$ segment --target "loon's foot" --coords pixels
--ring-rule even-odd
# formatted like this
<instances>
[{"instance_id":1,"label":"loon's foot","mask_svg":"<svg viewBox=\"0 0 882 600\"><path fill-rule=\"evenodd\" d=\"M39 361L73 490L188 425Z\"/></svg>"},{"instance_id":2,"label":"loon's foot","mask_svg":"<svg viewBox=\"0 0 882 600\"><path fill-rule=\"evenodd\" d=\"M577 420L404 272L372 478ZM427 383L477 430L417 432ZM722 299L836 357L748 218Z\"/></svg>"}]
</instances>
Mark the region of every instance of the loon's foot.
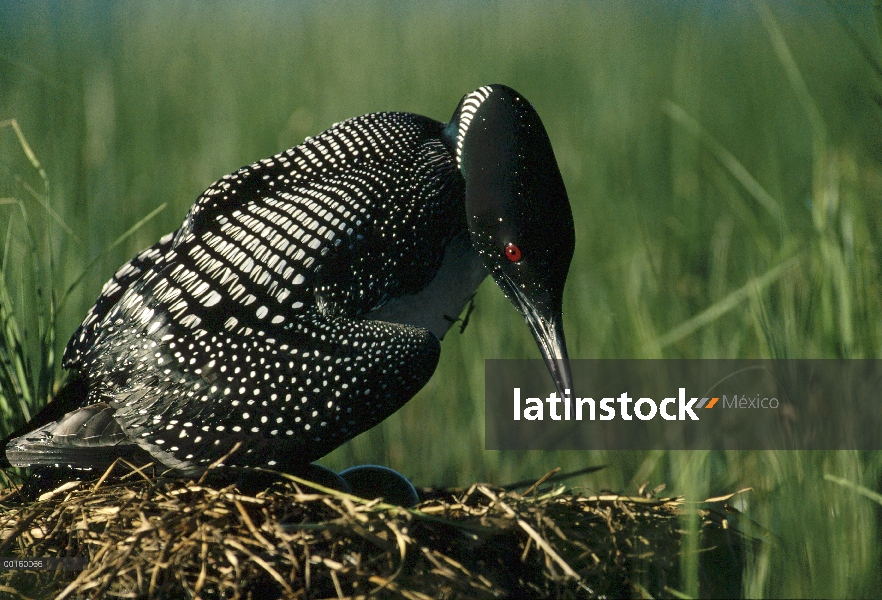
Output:
<instances>
[{"instance_id":1,"label":"loon's foot","mask_svg":"<svg viewBox=\"0 0 882 600\"><path fill-rule=\"evenodd\" d=\"M340 473L340 477L348 483L352 490L352 494L368 499L383 498L385 502L405 507L412 507L419 503L419 497L416 490L407 478L392 469L377 465L361 465L344 470Z\"/></svg>"},{"instance_id":2,"label":"loon's foot","mask_svg":"<svg viewBox=\"0 0 882 600\"><path fill-rule=\"evenodd\" d=\"M33 469L30 474L24 481L18 492L19 499L24 503L30 503L38 500L40 496L55 489L61 484L72 481L79 481L95 475L91 472L85 472L81 470L64 467L39 467Z\"/></svg>"},{"instance_id":3,"label":"loon's foot","mask_svg":"<svg viewBox=\"0 0 882 600\"><path fill-rule=\"evenodd\" d=\"M290 481L282 474L268 471L239 468L232 469L216 469L209 471L206 480L210 484L220 486L234 485L241 493L252 496L261 491L266 490L276 484L283 484ZM306 464L286 469L287 473L322 486L347 493L351 492L349 484L336 473L318 464ZM317 489L301 484L297 484L303 491L320 493Z\"/></svg>"}]
</instances>

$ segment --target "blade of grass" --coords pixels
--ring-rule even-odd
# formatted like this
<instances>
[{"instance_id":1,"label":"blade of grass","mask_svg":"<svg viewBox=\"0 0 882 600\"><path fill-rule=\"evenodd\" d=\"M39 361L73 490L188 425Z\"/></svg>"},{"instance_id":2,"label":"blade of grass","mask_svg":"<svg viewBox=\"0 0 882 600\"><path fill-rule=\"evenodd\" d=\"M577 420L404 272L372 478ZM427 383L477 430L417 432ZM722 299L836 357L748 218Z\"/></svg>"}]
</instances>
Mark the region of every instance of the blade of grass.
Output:
<instances>
[{"instance_id":1,"label":"blade of grass","mask_svg":"<svg viewBox=\"0 0 882 600\"><path fill-rule=\"evenodd\" d=\"M4 244L4 251L2 265L0 265L0 286L5 286L5 274L7 273L8 265L8 260L10 253L10 248L13 230L12 226L14 221L14 212L11 216L7 226L7 233ZM20 202L16 199L11 199L16 203Z\"/></svg>"},{"instance_id":2,"label":"blade of grass","mask_svg":"<svg viewBox=\"0 0 882 600\"><path fill-rule=\"evenodd\" d=\"M841 26L866 62L873 70L880 79L882 79L882 65L878 62L869 46L863 41L855 30L847 20L835 3L830 0L825 0ZM876 6L877 10L881 4L877 4ZM874 11L878 16L878 12Z\"/></svg>"},{"instance_id":3,"label":"blade of grass","mask_svg":"<svg viewBox=\"0 0 882 600\"><path fill-rule=\"evenodd\" d=\"M0 127L11 127L15 133L20 145L25 153L27 158L38 172L46 188L48 188L48 177L39 160L27 141L16 119L9 119L0 122Z\"/></svg>"},{"instance_id":4,"label":"blade of grass","mask_svg":"<svg viewBox=\"0 0 882 600\"><path fill-rule=\"evenodd\" d=\"M879 504L882 504L882 495L867 488L846 479L829 474L824 474L824 479L831 482L851 490Z\"/></svg>"},{"instance_id":5,"label":"blade of grass","mask_svg":"<svg viewBox=\"0 0 882 600\"><path fill-rule=\"evenodd\" d=\"M876 25L877 35L882 39L882 0L877 0L873 7L873 11L875 19Z\"/></svg>"},{"instance_id":6,"label":"blade of grass","mask_svg":"<svg viewBox=\"0 0 882 600\"><path fill-rule=\"evenodd\" d=\"M8 228L3 260L3 269L0 275L0 297L2 301L0 308L0 320L2 324L0 344L3 350L2 388L4 396L16 396L21 414L27 421L40 404L47 401L54 382L55 368L55 316L54 265L52 249L51 223L54 218L76 241L80 240L51 207L48 176L15 119L0 122L0 127L9 127L14 131L20 147L30 163L38 173L43 183L44 194L37 193L20 175L13 174L13 179L44 208L46 214L47 246L49 257L48 281L43 281L37 238L28 216L28 212L23 201L12 199L22 213L33 274L33 291L25 298L24 272L21 270L22 284L19 289L21 299L18 305L22 310L31 310L36 321L38 343L36 368L31 364L26 339L27 331L19 326L9 289L8 274L12 235L12 218ZM16 419L11 409L12 397L5 397L3 420L8 425ZM44 285L48 285L49 293L44 293Z\"/></svg>"},{"instance_id":7,"label":"blade of grass","mask_svg":"<svg viewBox=\"0 0 882 600\"><path fill-rule=\"evenodd\" d=\"M754 3L772 43L774 50L797 97L808 117L812 130L815 143L822 147L826 146L826 125L791 52L771 10L765 2L759 0L755 0Z\"/></svg>"},{"instance_id":8,"label":"blade of grass","mask_svg":"<svg viewBox=\"0 0 882 600\"><path fill-rule=\"evenodd\" d=\"M12 408L10 402L15 389L11 384L15 381L12 368L12 364L7 347L7 340L11 338L6 334L6 325L7 319L3 306L9 306L9 296L6 284L6 274L8 270L8 262L13 229L14 213L10 217L7 227L2 264L0 268L0 368L0 410L6 422L12 414ZM10 203L17 203L18 199L12 198Z\"/></svg>"},{"instance_id":9,"label":"blade of grass","mask_svg":"<svg viewBox=\"0 0 882 600\"><path fill-rule=\"evenodd\" d=\"M26 349L23 343L23 337L16 316L7 278L8 266L7 258L10 254L11 228L5 248L3 271L0 275L0 320L2 340L0 341L3 351L3 372L5 393L15 397L25 421L30 419L31 413L37 393L37 387L32 379ZM34 233L29 221L27 210L23 202L17 201L17 205L21 211L35 275L35 281L39 279L40 268ZM4 419L8 424L13 418L13 414L3 414ZM9 397L7 403L11 411L13 398ZM23 299L18 305L25 306ZM25 293L23 284L20 292Z\"/></svg>"},{"instance_id":10,"label":"blade of grass","mask_svg":"<svg viewBox=\"0 0 882 600\"><path fill-rule=\"evenodd\" d=\"M779 202L767 192L764 188L749 172L734 155L715 139L712 135L681 107L667 99L662 105L662 109L674 120L684 127L703 142L710 149L717 159L766 211L777 220L783 219L783 215Z\"/></svg>"},{"instance_id":11,"label":"blade of grass","mask_svg":"<svg viewBox=\"0 0 882 600\"><path fill-rule=\"evenodd\" d=\"M27 140L17 120L13 119L0 121L0 127L10 127L14 132L21 148L31 164L38 173L43 183L44 189L44 194L40 194L18 175L13 176L16 180L46 211L78 244L82 246L83 242L64 221L62 217L52 209L49 203L49 180L46 172Z\"/></svg>"},{"instance_id":12,"label":"blade of grass","mask_svg":"<svg viewBox=\"0 0 882 600\"><path fill-rule=\"evenodd\" d=\"M752 292L760 292L779 279L789 270L795 267L799 262L799 256L795 256L778 265L759 277L753 278L740 288L693 317L689 319L647 345L647 348L657 347L661 348L675 343L699 329L713 322L749 298Z\"/></svg>"},{"instance_id":13,"label":"blade of grass","mask_svg":"<svg viewBox=\"0 0 882 600\"><path fill-rule=\"evenodd\" d=\"M164 202L136 223L109 245L104 250L91 260L67 289L58 304L58 312L62 309L72 293L98 261L130 237L167 207L168 203Z\"/></svg>"},{"instance_id":14,"label":"blade of grass","mask_svg":"<svg viewBox=\"0 0 882 600\"><path fill-rule=\"evenodd\" d=\"M44 195L39 193L22 178L15 174L14 179L41 205L41 206L55 221L58 225L62 227L69 236L82 246L84 243L64 221L60 215L52 209L48 201L48 194Z\"/></svg>"}]
</instances>

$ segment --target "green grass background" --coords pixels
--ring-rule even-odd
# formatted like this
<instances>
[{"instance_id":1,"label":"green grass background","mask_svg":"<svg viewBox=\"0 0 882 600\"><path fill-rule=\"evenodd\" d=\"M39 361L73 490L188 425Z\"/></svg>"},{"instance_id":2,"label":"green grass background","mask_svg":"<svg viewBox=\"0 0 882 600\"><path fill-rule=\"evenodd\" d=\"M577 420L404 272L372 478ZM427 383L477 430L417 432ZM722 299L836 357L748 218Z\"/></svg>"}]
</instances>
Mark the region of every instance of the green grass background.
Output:
<instances>
[{"instance_id":1,"label":"green grass background","mask_svg":"<svg viewBox=\"0 0 882 600\"><path fill-rule=\"evenodd\" d=\"M243 165L280 151L348 117L380 110L405 110L447 120L463 93L496 81L518 89L535 105L549 132L573 206L578 241L565 295L565 323L572 358L875 357L882 355L882 297L879 242L882 225L882 110L877 102L882 80L860 50L881 56L873 3L673 1L517 2L7 2L0 3L0 121L16 119L41 169L30 160L11 126L0 128L0 247L2 254L3 367L22 387L2 389L0 417L9 431L50 394L62 347L117 266L179 224L190 204L211 182ZM366 461L387 464L420 485L466 485L476 480L504 483L562 468L607 464L607 469L573 482L579 489L633 492L646 481L693 500L752 486L736 505L758 524L764 543L752 554L744 585L747 596L852 597L882 595L878 504L823 477L828 474L877 491L882 473L881 452L493 452L483 450L483 359L540 356L523 321L489 279L479 290L469 328L446 336L439 369L423 391L396 415L321 461L335 469ZM695 555L683 558L684 593L698 593ZM167 207L111 248L107 248L164 202Z\"/></svg>"}]
</instances>

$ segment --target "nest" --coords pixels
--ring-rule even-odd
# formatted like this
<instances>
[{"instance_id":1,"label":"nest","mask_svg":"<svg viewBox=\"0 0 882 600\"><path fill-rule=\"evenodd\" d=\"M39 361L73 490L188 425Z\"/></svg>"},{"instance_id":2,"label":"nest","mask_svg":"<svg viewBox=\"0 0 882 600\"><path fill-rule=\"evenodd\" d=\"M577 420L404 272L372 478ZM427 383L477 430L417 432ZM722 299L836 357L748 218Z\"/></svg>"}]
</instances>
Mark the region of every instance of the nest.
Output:
<instances>
[{"instance_id":1,"label":"nest","mask_svg":"<svg viewBox=\"0 0 882 600\"><path fill-rule=\"evenodd\" d=\"M15 598L227 598L234 599L384 597L415 599L450 598L508 598L679 597L680 557L687 534L680 521L684 511L695 511L700 518L700 544L691 546L707 556L737 548L740 537L733 537L721 504L688 505L680 499L613 495L573 495L559 487L543 493L535 487L522 494L478 483L466 490L424 490L425 501L411 510L324 489L294 477L252 495L240 493L235 486L212 486L201 482L152 476L137 468L119 477L119 465L111 478L108 472L96 482L74 481L43 494L36 502L0 505L0 556L35 557L79 556L89 559L84 571L0 571L0 590ZM710 593L740 593L740 569Z\"/></svg>"}]
</instances>

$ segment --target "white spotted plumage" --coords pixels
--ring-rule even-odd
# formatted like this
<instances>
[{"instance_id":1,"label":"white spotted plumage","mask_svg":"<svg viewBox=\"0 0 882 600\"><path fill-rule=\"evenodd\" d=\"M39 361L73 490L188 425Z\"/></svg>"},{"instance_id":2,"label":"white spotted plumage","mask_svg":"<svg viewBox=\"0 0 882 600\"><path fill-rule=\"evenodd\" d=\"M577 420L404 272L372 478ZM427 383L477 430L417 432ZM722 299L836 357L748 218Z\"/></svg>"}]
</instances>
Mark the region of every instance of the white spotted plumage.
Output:
<instances>
[{"instance_id":1,"label":"white spotted plumage","mask_svg":"<svg viewBox=\"0 0 882 600\"><path fill-rule=\"evenodd\" d=\"M104 436L115 444L133 444L180 473L196 473L226 454L240 440L244 445L226 464L252 466L305 464L390 415L424 385L434 370L440 349L436 335L423 327L374 319L386 304L418 294L439 273L450 241L468 239L463 203L464 185L454 158L439 139L444 125L424 117L403 113L379 113L345 121L291 149L223 177L196 200L180 228L124 265L107 285L65 351L65 366L88 383L82 406L108 406L89 415L106 425ZM71 448L53 445L53 435L65 427L52 424L13 441L6 453L11 462L31 460L41 452L56 459ZM443 309L460 310L468 296L460 288ZM454 246L457 252L472 252L468 244ZM475 98L486 96L490 88L480 88Z\"/></svg>"}]
</instances>

